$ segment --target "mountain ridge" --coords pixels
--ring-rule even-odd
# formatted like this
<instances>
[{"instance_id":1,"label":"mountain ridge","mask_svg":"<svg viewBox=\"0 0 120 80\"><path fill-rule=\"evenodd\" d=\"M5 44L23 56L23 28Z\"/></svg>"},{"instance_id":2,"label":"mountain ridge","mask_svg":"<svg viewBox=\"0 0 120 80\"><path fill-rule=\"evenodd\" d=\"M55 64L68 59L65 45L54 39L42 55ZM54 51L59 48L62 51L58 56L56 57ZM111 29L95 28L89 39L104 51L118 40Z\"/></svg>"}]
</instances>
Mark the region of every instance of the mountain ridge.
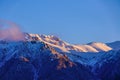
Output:
<instances>
[{"instance_id":1,"label":"mountain ridge","mask_svg":"<svg viewBox=\"0 0 120 80\"><path fill-rule=\"evenodd\" d=\"M113 41L115 42L107 43L106 44L112 48L117 50L120 49L120 41Z\"/></svg>"},{"instance_id":2,"label":"mountain ridge","mask_svg":"<svg viewBox=\"0 0 120 80\"><path fill-rule=\"evenodd\" d=\"M93 44L78 45L70 44L66 42L55 36L51 35L46 35L32 34L27 33L26 35L25 33L25 38L28 40L36 40L45 42L45 43L50 45L54 47L58 50L62 52L69 52L75 50L73 51L82 52L94 52L107 51L112 50L112 48L103 43L97 42L96 42Z\"/></svg>"}]
</instances>

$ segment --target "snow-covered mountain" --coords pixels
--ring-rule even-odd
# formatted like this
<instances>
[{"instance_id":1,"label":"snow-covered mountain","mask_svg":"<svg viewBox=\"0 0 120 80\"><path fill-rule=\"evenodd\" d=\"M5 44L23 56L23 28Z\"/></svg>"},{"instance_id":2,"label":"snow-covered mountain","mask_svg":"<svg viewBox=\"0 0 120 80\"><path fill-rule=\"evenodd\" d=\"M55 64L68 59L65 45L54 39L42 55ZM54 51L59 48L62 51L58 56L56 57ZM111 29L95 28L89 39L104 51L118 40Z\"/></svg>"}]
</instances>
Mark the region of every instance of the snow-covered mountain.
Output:
<instances>
[{"instance_id":1,"label":"snow-covered mountain","mask_svg":"<svg viewBox=\"0 0 120 80\"><path fill-rule=\"evenodd\" d=\"M25 40L21 41L9 41L1 40L0 43L0 80L120 80L120 49L115 49L107 44L107 45L103 43L94 42L83 45L78 45L70 44L66 42L63 41L57 37L53 36L40 35L36 34L32 34L24 33Z\"/></svg>"},{"instance_id":2,"label":"snow-covered mountain","mask_svg":"<svg viewBox=\"0 0 120 80\"><path fill-rule=\"evenodd\" d=\"M26 41L15 42L11 42L1 41L0 44L0 80L53 80L52 78L59 75L55 74L60 71L59 70L63 68L70 67L74 66L75 64L67 58L67 56L61 54L54 50L55 49L46 44L42 42ZM51 71L52 69L53 74L52 76L50 69Z\"/></svg>"},{"instance_id":3,"label":"snow-covered mountain","mask_svg":"<svg viewBox=\"0 0 120 80\"><path fill-rule=\"evenodd\" d=\"M120 41L117 41L109 43L106 44L112 48L118 50L116 49L120 49Z\"/></svg>"},{"instance_id":4,"label":"snow-covered mountain","mask_svg":"<svg viewBox=\"0 0 120 80\"><path fill-rule=\"evenodd\" d=\"M62 52L74 52L72 51L79 52L96 52L107 51L112 50L112 48L103 43L97 42L95 42L83 45L78 45L70 44L66 42L55 36L51 35L52 36L46 35L32 34L25 34L25 38L30 41L33 40L35 40L45 42L45 43L50 45L56 49L57 51Z\"/></svg>"}]
</instances>

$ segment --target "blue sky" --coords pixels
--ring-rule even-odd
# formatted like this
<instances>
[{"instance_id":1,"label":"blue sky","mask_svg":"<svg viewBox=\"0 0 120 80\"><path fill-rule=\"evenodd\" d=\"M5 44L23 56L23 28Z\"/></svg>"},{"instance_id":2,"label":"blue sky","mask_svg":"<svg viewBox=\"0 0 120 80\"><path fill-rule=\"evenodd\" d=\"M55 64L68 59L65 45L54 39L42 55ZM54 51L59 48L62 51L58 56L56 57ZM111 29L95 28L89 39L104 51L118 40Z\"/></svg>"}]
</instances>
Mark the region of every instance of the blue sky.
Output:
<instances>
[{"instance_id":1,"label":"blue sky","mask_svg":"<svg viewBox=\"0 0 120 80\"><path fill-rule=\"evenodd\" d=\"M20 25L21 25L21 29L25 32L33 33L46 34L56 35L57 36L68 42L73 43L86 43L94 41L101 42L110 42L118 40L120 40L120 0L0 0L0 19L12 21Z\"/></svg>"}]
</instances>

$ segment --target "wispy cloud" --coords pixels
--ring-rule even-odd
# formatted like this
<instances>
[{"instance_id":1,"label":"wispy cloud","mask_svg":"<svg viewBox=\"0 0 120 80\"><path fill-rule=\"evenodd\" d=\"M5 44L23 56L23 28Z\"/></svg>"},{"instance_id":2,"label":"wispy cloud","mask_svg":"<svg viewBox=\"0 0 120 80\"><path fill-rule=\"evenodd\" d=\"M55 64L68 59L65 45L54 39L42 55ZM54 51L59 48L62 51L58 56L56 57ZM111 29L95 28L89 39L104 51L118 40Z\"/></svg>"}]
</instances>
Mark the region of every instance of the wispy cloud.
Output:
<instances>
[{"instance_id":1,"label":"wispy cloud","mask_svg":"<svg viewBox=\"0 0 120 80\"><path fill-rule=\"evenodd\" d=\"M16 24L10 21L2 20L0 20L0 26L1 24L0 29L0 39L3 40L17 41L24 40L24 36L21 30L20 31L20 27ZM8 26L9 27L5 28L4 24ZM2 24L3 24L3 25L2 26Z\"/></svg>"}]
</instances>

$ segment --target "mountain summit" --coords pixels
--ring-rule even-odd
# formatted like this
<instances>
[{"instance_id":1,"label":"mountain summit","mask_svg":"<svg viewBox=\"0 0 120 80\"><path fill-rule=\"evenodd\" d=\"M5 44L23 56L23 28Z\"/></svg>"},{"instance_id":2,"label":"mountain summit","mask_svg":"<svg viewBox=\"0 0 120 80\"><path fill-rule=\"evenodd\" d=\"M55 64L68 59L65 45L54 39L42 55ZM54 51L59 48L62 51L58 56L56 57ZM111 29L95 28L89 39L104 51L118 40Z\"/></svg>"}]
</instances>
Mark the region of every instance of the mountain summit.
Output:
<instances>
[{"instance_id":1,"label":"mountain summit","mask_svg":"<svg viewBox=\"0 0 120 80\"><path fill-rule=\"evenodd\" d=\"M112 48L103 43L97 42L95 42L83 45L78 45L70 44L66 42L55 36L51 35L52 36L46 35L32 34L25 34L25 39L29 41L33 40L37 41L41 41L52 46L53 47L58 51L61 52L74 52L72 51L79 52L96 52L107 51L112 50Z\"/></svg>"},{"instance_id":2,"label":"mountain summit","mask_svg":"<svg viewBox=\"0 0 120 80\"><path fill-rule=\"evenodd\" d=\"M76 45L74 44L70 44L66 42L55 36L51 35L44 35L34 34L24 33L22 34L21 32L22 38L20 36L20 40L18 37L18 39L15 39L20 35L14 35L16 36L12 35L10 36L8 35L4 37L3 34L1 38L0 36L0 40L3 40L8 41L6 40L11 41L21 41L21 40L24 41L41 41L53 47L55 47L53 48L59 52L96 52L109 51L113 49L108 45L107 45L104 43L97 42L93 42L88 44L80 45L81 44ZM12 38L14 39L11 39Z\"/></svg>"}]
</instances>

